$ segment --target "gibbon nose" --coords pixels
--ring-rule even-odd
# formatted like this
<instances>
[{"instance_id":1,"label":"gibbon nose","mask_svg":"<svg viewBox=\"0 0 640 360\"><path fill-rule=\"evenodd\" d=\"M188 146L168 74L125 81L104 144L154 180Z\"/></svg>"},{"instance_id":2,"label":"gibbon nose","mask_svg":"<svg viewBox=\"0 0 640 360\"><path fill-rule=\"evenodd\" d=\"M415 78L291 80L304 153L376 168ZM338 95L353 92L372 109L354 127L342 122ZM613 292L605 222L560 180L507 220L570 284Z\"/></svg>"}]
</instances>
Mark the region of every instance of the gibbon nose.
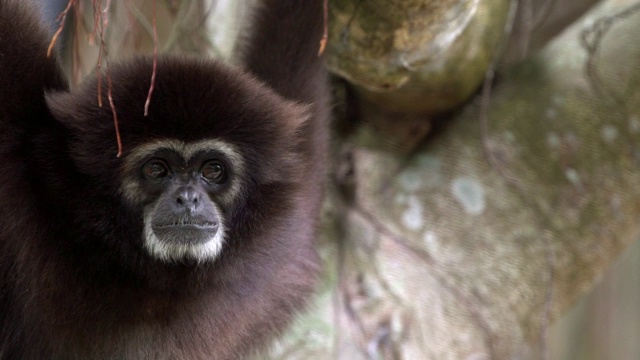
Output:
<instances>
[{"instance_id":1,"label":"gibbon nose","mask_svg":"<svg viewBox=\"0 0 640 360\"><path fill-rule=\"evenodd\" d=\"M177 190L175 194L175 206L178 211L185 211L188 213L194 212L198 208L200 201L200 195L198 191L193 187L189 186L190 187L182 187Z\"/></svg>"}]
</instances>

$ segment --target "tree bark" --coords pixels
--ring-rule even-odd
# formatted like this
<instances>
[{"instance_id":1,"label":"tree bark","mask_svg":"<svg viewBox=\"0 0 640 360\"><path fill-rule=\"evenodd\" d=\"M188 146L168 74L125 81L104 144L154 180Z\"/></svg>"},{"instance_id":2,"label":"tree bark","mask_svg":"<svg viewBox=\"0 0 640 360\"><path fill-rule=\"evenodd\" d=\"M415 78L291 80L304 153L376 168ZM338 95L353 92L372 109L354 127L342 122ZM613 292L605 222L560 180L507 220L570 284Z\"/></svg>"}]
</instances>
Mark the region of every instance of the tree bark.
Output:
<instances>
[{"instance_id":1,"label":"tree bark","mask_svg":"<svg viewBox=\"0 0 640 360\"><path fill-rule=\"evenodd\" d=\"M337 180L326 233L327 282L312 313L275 349L274 359L510 359L531 347L543 338L550 323L569 308L587 290L624 248L637 239L640 195L640 45L633 37L640 32L640 6L630 1L607 1L531 58L500 75L501 80L488 97L478 98L411 154L380 146L394 140L366 120L338 141Z\"/></svg>"}]
</instances>

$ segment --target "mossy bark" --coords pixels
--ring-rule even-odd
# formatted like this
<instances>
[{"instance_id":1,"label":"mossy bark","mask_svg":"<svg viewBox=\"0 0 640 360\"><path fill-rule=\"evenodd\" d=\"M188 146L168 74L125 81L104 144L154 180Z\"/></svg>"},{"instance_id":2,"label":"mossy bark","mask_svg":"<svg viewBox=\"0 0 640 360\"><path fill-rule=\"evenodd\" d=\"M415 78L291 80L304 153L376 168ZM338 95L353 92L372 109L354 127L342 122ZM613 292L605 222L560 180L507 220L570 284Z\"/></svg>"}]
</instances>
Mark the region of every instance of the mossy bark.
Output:
<instances>
[{"instance_id":1,"label":"mossy bark","mask_svg":"<svg viewBox=\"0 0 640 360\"><path fill-rule=\"evenodd\" d=\"M508 16L510 0L455 0L435 1L413 0L385 0L363 1L339 0L331 3L330 36L326 63L332 71L349 80L356 86L361 96L389 111L408 113L432 114L450 110L469 98L481 82L488 67L495 56Z\"/></svg>"},{"instance_id":2,"label":"mossy bark","mask_svg":"<svg viewBox=\"0 0 640 360\"><path fill-rule=\"evenodd\" d=\"M600 6L533 57L501 75L484 117L481 98L474 101L418 150L410 154L380 148L379 143L388 142L389 133L372 129L367 121L352 134L338 141L337 168L349 169L338 173L326 228L327 282L311 315L276 348L274 359L510 359L524 352L543 336L548 325L566 310L594 283L621 251L638 238L640 211L640 80L640 45L634 37L640 32L640 10L623 12L634 2L611 0Z\"/></svg>"}]
</instances>

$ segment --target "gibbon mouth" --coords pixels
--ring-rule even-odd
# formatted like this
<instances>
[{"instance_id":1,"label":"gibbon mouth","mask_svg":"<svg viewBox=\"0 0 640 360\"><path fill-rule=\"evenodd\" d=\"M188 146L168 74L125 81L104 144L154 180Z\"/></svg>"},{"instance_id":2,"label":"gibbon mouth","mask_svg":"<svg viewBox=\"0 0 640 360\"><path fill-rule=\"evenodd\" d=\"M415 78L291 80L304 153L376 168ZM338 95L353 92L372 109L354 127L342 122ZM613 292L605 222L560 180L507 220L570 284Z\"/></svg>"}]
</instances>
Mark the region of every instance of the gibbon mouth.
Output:
<instances>
[{"instance_id":1,"label":"gibbon mouth","mask_svg":"<svg viewBox=\"0 0 640 360\"><path fill-rule=\"evenodd\" d=\"M211 231L217 230L219 224L209 222L187 221L182 221L180 222L176 222L156 224L152 225L152 230L179 230L183 229L187 230L190 229L194 230Z\"/></svg>"},{"instance_id":2,"label":"gibbon mouth","mask_svg":"<svg viewBox=\"0 0 640 360\"><path fill-rule=\"evenodd\" d=\"M176 222L174 223L165 223L156 225L152 225L152 230L156 237L162 242L168 243L183 244L188 245L203 244L214 238L219 229L219 224L207 222Z\"/></svg>"}]
</instances>

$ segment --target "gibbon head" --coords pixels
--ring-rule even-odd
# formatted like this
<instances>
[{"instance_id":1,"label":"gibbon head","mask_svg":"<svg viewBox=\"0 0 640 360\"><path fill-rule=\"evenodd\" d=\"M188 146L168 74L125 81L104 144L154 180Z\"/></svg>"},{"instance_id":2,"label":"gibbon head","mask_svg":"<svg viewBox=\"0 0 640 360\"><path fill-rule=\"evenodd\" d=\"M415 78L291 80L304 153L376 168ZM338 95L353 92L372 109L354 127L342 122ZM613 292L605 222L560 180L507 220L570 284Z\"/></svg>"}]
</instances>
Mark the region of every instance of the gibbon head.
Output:
<instances>
[{"instance_id":1,"label":"gibbon head","mask_svg":"<svg viewBox=\"0 0 640 360\"><path fill-rule=\"evenodd\" d=\"M52 114L70 134L66 159L83 179L82 191L72 191L86 199L72 203L76 206L68 211L86 219L82 225L103 234L106 226L131 229L120 229L122 240L136 243L152 258L165 262L194 261L198 263L216 259L230 242L253 238L289 208L292 192L303 178L301 163L305 156L301 140L305 130L306 108L286 100L241 71L208 61L171 58L159 61L148 117L144 115L144 106L148 93L152 68L151 58L110 68L111 91L103 73L101 84L102 108L98 101L98 81L96 76L70 92L47 94L47 103ZM110 90L113 101L123 148L122 157L116 158L117 147L113 113L107 99ZM101 216L112 216L113 220L97 219Z\"/></svg>"}]
</instances>

